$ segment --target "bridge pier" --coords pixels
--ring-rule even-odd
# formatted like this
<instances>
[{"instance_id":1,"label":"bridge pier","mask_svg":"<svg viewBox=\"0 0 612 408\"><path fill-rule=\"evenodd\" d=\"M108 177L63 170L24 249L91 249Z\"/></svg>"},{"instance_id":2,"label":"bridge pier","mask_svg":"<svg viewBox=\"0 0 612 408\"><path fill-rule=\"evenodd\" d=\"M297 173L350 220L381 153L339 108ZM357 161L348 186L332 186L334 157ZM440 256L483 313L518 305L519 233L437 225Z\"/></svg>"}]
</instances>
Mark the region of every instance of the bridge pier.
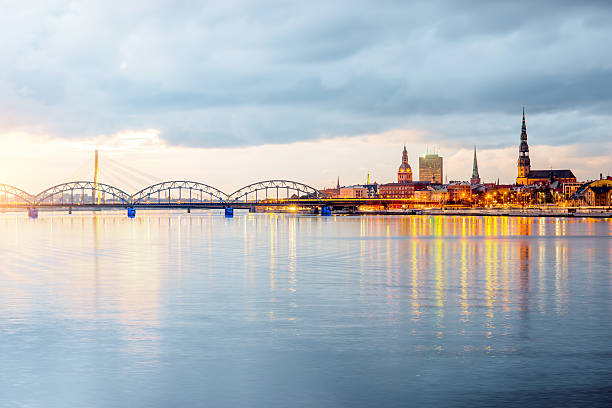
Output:
<instances>
[{"instance_id":1,"label":"bridge pier","mask_svg":"<svg viewBox=\"0 0 612 408\"><path fill-rule=\"evenodd\" d=\"M136 211L134 207L128 207L127 210L127 214L128 218L135 218Z\"/></svg>"},{"instance_id":2,"label":"bridge pier","mask_svg":"<svg viewBox=\"0 0 612 408\"><path fill-rule=\"evenodd\" d=\"M323 206L321 209L321 216L331 216L331 207L329 206Z\"/></svg>"},{"instance_id":3,"label":"bridge pier","mask_svg":"<svg viewBox=\"0 0 612 408\"><path fill-rule=\"evenodd\" d=\"M72 214L72 206L70 206L69 209L68 214Z\"/></svg>"},{"instance_id":4,"label":"bridge pier","mask_svg":"<svg viewBox=\"0 0 612 408\"><path fill-rule=\"evenodd\" d=\"M232 218L233 216L233 208L231 207L225 207L224 209L225 217L228 218Z\"/></svg>"},{"instance_id":5,"label":"bridge pier","mask_svg":"<svg viewBox=\"0 0 612 408\"><path fill-rule=\"evenodd\" d=\"M187 209L187 213L190 214L191 213L191 209L189 206Z\"/></svg>"},{"instance_id":6,"label":"bridge pier","mask_svg":"<svg viewBox=\"0 0 612 408\"><path fill-rule=\"evenodd\" d=\"M32 219L38 218L38 209L33 207L32 208L28 208L28 214L30 218L34 218Z\"/></svg>"},{"instance_id":7,"label":"bridge pier","mask_svg":"<svg viewBox=\"0 0 612 408\"><path fill-rule=\"evenodd\" d=\"M256 213L257 211L256 212L256 207L254 206L250 207L249 208L249 213Z\"/></svg>"}]
</instances>

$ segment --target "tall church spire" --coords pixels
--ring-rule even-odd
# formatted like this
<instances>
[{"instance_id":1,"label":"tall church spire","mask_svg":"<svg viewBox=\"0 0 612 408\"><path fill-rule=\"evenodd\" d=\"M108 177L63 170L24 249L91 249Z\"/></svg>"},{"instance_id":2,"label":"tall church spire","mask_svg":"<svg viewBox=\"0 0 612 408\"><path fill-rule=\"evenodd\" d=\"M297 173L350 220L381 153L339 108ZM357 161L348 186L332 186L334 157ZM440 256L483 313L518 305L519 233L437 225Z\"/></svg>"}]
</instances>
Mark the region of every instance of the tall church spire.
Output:
<instances>
[{"instance_id":1,"label":"tall church spire","mask_svg":"<svg viewBox=\"0 0 612 408\"><path fill-rule=\"evenodd\" d=\"M527 142L526 122L525 117L525 110L523 105L522 127L521 137L521 141Z\"/></svg>"},{"instance_id":2,"label":"tall church spire","mask_svg":"<svg viewBox=\"0 0 612 408\"><path fill-rule=\"evenodd\" d=\"M527 137L525 115L525 110L523 105L522 129L521 132L521 139L519 147L518 168L518 173L516 183L523 185L528 184L528 180L530 171L530 166L529 149L527 141Z\"/></svg>"},{"instance_id":3,"label":"tall church spire","mask_svg":"<svg viewBox=\"0 0 612 408\"><path fill-rule=\"evenodd\" d=\"M474 146L473 170L470 181L471 185L480 184L481 181L479 176L476 151L476 146Z\"/></svg>"}]
</instances>

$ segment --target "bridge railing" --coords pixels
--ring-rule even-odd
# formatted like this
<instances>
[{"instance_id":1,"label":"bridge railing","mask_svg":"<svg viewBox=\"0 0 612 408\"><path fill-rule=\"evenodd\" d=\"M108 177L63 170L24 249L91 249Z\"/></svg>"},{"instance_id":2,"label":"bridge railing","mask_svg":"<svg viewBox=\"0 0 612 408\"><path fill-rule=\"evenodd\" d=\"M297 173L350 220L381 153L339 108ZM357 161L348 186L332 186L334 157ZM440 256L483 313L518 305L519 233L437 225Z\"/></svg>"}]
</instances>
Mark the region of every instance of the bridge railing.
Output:
<instances>
[{"instance_id":1,"label":"bridge railing","mask_svg":"<svg viewBox=\"0 0 612 408\"><path fill-rule=\"evenodd\" d=\"M316 189L308 185L298 182L286 180L267 180L250 184L235 191L228 197L230 202L248 202L257 203L269 201L297 200L304 199L321 198L322 194Z\"/></svg>"},{"instance_id":2,"label":"bridge railing","mask_svg":"<svg viewBox=\"0 0 612 408\"><path fill-rule=\"evenodd\" d=\"M203 183L192 181L166 181L146 187L130 197L130 201L132 205L145 204L192 204L203 203L224 202L228 201L228 197L226 193L212 186Z\"/></svg>"},{"instance_id":3,"label":"bridge railing","mask_svg":"<svg viewBox=\"0 0 612 408\"><path fill-rule=\"evenodd\" d=\"M73 206L84 205L111 204L129 205L131 201L131 196L122 190L110 185L85 181L78 181L74 182L63 183L44 190L34 197L36 205L69 205Z\"/></svg>"}]
</instances>

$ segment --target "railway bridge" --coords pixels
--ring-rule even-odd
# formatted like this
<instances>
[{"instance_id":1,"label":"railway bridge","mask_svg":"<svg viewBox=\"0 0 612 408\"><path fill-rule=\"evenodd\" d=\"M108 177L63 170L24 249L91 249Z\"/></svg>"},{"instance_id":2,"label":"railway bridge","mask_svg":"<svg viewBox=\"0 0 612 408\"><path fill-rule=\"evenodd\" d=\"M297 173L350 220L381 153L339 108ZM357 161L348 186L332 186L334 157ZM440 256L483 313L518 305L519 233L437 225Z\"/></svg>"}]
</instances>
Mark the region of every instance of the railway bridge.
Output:
<instances>
[{"instance_id":1,"label":"railway bridge","mask_svg":"<svg viewBox=\"0 0 612 408\"><path fill-rule=\"evenodd\" d=\"M79 208L111 209L127 208L133 215L136 209L167 209L171 208L194 209L232 209L248 209L254 212L257 207L292 207L311 208L325 215L330 213L332 209L348 208L353 209L363 205L384 205L406 203L407 200L371 198L347 199L327 197L317 189L301 182L278 179L273 179L249 184L229 194L211 185L196 181L174 180L157 183L130 194L115 186L93 181L75 181L59 184L45 189L37 194L31 194L20 188L0 183L0 207L11 208L29 208L32 216L36 214L38 208L74 209Z\"/></svg>"}]
</instances>

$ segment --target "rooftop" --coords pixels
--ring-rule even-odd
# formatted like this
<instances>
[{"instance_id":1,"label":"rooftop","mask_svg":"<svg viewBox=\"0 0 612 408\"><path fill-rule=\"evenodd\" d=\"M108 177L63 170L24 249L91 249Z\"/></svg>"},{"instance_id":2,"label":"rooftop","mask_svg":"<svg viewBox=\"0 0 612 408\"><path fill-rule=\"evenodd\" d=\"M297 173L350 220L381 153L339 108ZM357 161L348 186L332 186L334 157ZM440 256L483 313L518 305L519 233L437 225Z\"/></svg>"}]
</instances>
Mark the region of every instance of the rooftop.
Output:
<instances>
[{"instance_id":1,"label":"rooftop","mask_svg":"<svg viewBox=\"0 0 612 408\"><path fill-rule=\"evenodd\" d=\"M552 174L553 178L575 178L575 177L572 171L568 169L559 170L557 169L552 169L548 170L530 170L529 175L528 173L528 178L550 178Z\"/></svg>"}]
</instances>

